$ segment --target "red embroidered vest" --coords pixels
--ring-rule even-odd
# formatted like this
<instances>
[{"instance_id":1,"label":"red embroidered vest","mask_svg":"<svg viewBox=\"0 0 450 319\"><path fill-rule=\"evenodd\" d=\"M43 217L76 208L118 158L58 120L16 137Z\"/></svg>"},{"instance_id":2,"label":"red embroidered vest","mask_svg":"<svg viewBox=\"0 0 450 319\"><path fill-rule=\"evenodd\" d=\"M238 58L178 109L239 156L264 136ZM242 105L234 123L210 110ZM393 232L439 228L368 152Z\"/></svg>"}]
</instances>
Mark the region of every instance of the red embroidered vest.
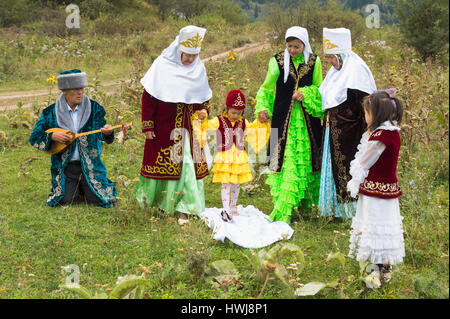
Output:
<instances>
[{"instance_id":1,"label":"red embroidered vest","mask_svg":"<svg viewBox=\"0 0 450 319\"><path fill-rule=\"evenodd\" d=\"M369 138L369 141L380 141L387 146L376 163L370 168L368 176L360 186L359 193L369 196L383 198L387 199L392 198L396 198L403 194L398 183L396 172L400 146L401 145L399 132L397 130L393 131L385 130L375 130Z\"/></svg>"},{"instance_id":2,"label":"red embroidered vest","mask_svg":"<svg viewBox=\"0 0 450 319\"><path fill-rule=\"evenodd\" d=\"M242 117L241 121L236 121L233 126L230 120L226 117L218 114L219 123L219 127L216 133L217 152L227 151L232 148L232 145L235 144L238 150L245 150L244 139L244 132L246 127L245 123L245 119Z\"/></svg>"}]
</instances>

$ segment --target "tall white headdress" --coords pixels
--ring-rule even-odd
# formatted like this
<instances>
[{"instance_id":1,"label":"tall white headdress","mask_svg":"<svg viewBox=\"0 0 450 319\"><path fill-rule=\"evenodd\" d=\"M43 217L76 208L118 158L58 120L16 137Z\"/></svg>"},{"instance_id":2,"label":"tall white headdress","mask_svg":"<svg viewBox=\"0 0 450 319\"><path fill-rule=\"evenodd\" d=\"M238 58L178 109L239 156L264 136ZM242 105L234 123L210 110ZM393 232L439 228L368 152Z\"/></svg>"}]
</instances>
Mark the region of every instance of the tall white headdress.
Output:
<instances>
[{"instance_id":1,"label":"tall white headdress","mask_svg":"<svg viewBox=\"0 0 450 319\"><path fill-rule=\"evenodd\" d=\"M198 54L201 48L201 44L205 35L206 29L194 26L186 26L180 30L179 34L171 44L162 53L153 63L145 75L141 80L141 83L149 94L164 102L179 103L177 102L190 103L202 103L208 100L212 97L212 92L209 85L205 67L199 56L189 65L183 65L181 61L181 56L183 52L189 54Z\"/></svg>"},{"instance_id":2,"label":"tall white headdress","mask_svg":"<svg viewBox=\"0 0 450 319\"><path fill-rule=\"evenodd\" d=\"M323 28L323 46L325 54L339 54L342 59L342 68L339 70L333 67L330 68L319 89L322 96L322 109L329 109L338 106L347 100L347 89L355 89L370 94L376 90L376 85L372 74L366 63L356 54L352 50L350 30L343 28L331 29Z\"/></svg>"},{"instance_id":3,"label":"tall white headdress","mask_svg":"<svg viewBox=\"0 0 450 319\"><path fill-rule=\"evenodd\" d=\"M333 29L323 28L323 46L325 54L337 54L348 53L352 52L352 48L351 33L349 29L343 28L339 28Z\"/></svg>"},{"instance_id":4,"label":"tall white headdress","mask_svg":"<svg viewBox=\"0 0 450 319\"><path fill-rule=\"evenodd\" d=\"M181 51L188 54L199 54L201 47L202 42L206 32L206 29L194 26L186 26L180 30L178 39L180 48Z\"/></svg>"}]
</instances>

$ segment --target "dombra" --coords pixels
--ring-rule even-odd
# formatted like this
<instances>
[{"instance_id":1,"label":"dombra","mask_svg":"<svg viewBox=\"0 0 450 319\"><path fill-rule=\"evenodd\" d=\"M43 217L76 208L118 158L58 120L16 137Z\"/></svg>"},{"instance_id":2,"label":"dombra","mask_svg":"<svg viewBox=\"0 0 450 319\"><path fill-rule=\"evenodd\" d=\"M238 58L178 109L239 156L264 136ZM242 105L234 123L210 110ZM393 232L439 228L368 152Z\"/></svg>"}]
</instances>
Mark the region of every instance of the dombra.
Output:
<instances>
[{"instance_id":1,"label":"dombra","mask_svg":"<svg viewBox=\"0 0 450 319\"><path fill-rule=\"evenodd\" d=\"M101 132L101 129L80 133L75 133L65 129L59 128L52 128L45 131L48 133L62 132L70 136L70 141L66 143L62 143L54 141L53 140L52 147L49 151L43 151L46 153L52 155L56 154L62 151L69 145L77 138L79 137ZM114 126L109 129L125 128L128 127L132 125L132 122Z\"/></svg>"}]
</instances>

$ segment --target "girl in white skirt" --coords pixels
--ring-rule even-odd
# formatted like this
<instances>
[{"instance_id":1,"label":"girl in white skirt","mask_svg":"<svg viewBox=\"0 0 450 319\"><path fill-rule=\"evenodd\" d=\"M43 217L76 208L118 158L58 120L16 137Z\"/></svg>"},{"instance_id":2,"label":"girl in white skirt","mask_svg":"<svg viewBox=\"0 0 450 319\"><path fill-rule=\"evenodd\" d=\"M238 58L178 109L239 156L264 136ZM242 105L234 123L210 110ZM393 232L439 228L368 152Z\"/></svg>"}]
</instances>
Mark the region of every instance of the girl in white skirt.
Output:
<instances>
[{"instance_id":1,"label":"girl in white skirt","mask_svg":"<svg viewBox=\"0 0 450 319\"><path fill-rule=\"evenodd\" d=\"M401 145L398 125L402 118L402 103L395 97L396 89L389 89L376 91L364 99L364 110L368 129L362 136L355 158L350 164L350 173L352 178L346 186L352 197L359 195L356 214L352 221L349 256L358 260L369 261L378 266L379 271L370 274L389 282L391 266L402 262L405 255L402 222L398 198L402 193L398 183L396 173L399 150Z\"/></svg>"}]
</instances>

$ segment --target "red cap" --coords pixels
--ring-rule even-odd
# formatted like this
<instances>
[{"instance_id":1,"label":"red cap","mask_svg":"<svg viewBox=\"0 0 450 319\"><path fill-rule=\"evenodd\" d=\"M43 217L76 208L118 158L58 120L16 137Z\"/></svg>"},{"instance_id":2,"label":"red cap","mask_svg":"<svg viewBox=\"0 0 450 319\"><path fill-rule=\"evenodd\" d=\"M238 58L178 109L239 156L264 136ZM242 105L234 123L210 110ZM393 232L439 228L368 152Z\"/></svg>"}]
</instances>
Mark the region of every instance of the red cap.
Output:
<instances>
[{"instance_id":1,"label":"red cap","mask_svg":"<svg viewBox=\"0 0 450 319\"><path fill-rule=\"evenodd\" d=\"M228 93L226 101L226 105L231 108L237 109L238 110L242 110L245 108L246 104L245 97L243 93L239 90L233 90Z\"/></svg>"}]
</instances>

